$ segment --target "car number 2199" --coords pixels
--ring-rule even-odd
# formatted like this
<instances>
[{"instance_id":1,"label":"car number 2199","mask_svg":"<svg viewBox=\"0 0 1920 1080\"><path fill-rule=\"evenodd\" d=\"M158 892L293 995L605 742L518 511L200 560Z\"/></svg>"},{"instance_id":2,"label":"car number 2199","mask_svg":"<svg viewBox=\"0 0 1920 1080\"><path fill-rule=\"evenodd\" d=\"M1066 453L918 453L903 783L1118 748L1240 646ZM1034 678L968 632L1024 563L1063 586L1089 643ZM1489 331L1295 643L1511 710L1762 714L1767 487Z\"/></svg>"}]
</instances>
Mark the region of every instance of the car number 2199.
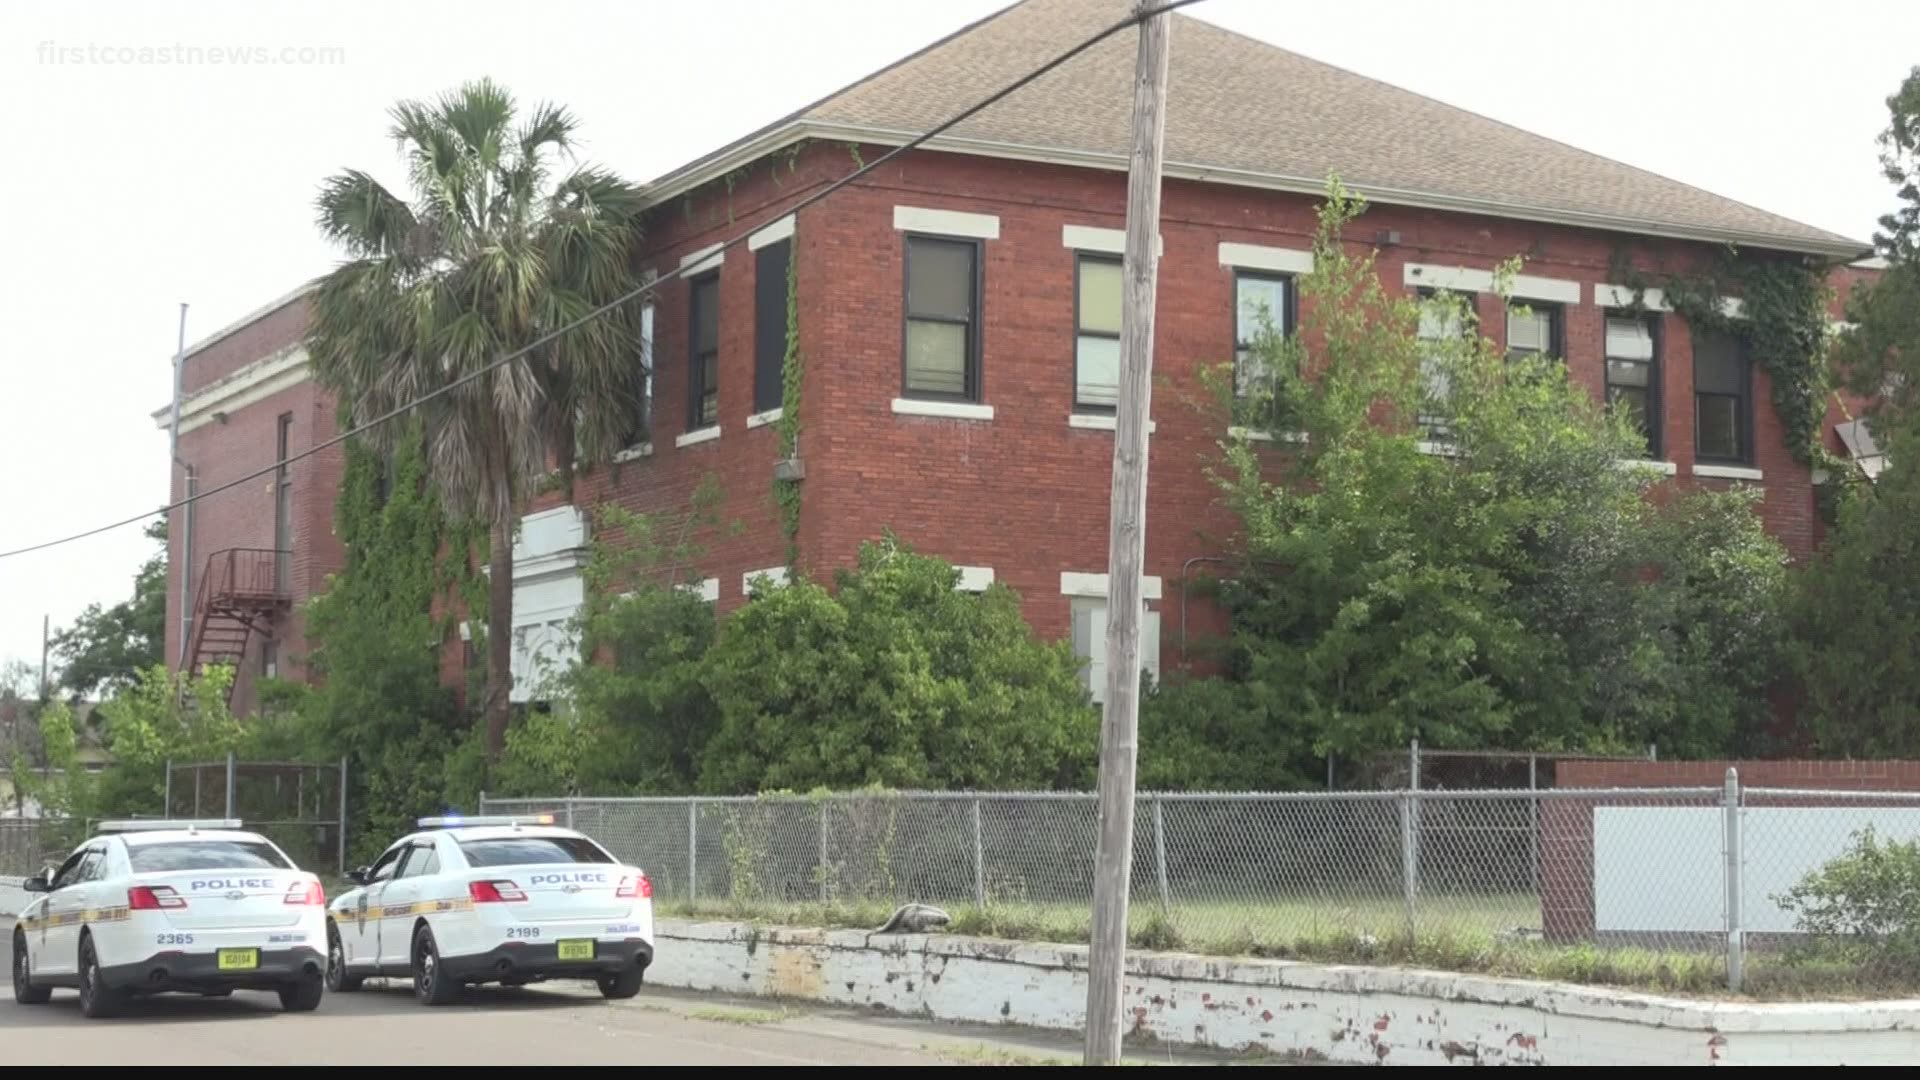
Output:
<instances>
[{"instance_id":1,"label":"car number 2199","mask_svg":"<svg viewBox=\"0 0 1920 1080\"><path fill-rule=\"evenodd\" d=\"M509 927L507 933L508 938L540 938L540 927Z\"/></svg>"},{"instance_id":2,"label":"car number 2199","mask_svg":"<svg viewBox=\"0 0 1920 1080\"><path fill-rule=\"evenodd\" d=\"M163 933L156 936L156 944L161 945L192 945L194 940L193 935L180 933Z\"/></svg>"}]
</instances>

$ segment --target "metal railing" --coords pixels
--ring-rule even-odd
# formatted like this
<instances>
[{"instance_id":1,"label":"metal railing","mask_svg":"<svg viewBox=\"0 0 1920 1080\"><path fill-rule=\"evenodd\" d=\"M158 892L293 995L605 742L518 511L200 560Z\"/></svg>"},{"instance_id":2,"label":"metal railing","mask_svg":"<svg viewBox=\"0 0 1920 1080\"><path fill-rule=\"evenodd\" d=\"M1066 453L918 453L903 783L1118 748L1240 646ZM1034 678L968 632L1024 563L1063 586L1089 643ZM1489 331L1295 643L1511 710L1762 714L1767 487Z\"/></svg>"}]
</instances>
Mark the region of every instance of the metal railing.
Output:
<instances>
[{"instance_id":1,"label":"metal railing","mask_svg":"<svg viewBox=\"0 0 1920 1080\"><path fill-rule=\"evenodd\" d=\"M1920 793L1742 790L1730 770L1725 787L1140 795L1133 855L1131 920L1137 939L1226 954L1364 956L1391 947L1477 952L1586 944L1625 950L1647 964L1683 962L1740 988L1748 948L1770 948L1796 932L1784 891L1844 851L1856 827L1870 824L1884 836L1920 838ZM920 902L983 912L985 925L1017 928L1022 935L1086 940L1098 809L1091 793L882 793L808 797L480 799L482 813L550 813L648 871L661 905L792 920Z\"/></svg>"}]
</instances>

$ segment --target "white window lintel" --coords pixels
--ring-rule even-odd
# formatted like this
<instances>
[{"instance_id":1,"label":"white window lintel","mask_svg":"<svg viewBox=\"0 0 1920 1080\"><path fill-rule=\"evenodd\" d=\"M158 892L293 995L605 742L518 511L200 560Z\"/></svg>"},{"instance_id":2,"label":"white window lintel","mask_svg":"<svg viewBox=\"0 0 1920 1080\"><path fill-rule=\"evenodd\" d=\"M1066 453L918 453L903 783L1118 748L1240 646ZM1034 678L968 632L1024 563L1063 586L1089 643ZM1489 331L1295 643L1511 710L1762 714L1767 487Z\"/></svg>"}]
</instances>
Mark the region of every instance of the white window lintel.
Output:
<instances>
[{"instance_id":1,"label":"white window lintel","mask_svg":"<svg viewBox=\"0 0 1920 1080\"><path fill-rule=\"evenodd\" d=\"M792 237L795 232L796 217L791 213L772 222L749 236L748 245L750 250L758 250Z\"/></svg>"},{"instance_id":2,"label":"white window lintel","mask_svg":"<svg viewBox=\"0 0 1920 1080\"><path fill-rule=\"evenodd\" d=\"M1066 596L1104 598L1108 596L1109 576L1103 573L1061 572L1061 593ZM1162 580L1159 576L1143 575L1141 594L1144 600L1156 601L1162 598Z\"/></svg>"},{"instance_id":3,"label":"white window lintel","mask_svg":"<svg viewBox=\"0 0 1920 1080\"><path fill-rule=\"evenodd\" d=\"M894 209L894 226L896 230L988 240L997 240L1000 235L1000 221L997 215L896 205Z\"/></svg>"},{"instance_id":4,"label":"white window lintel","mask_svg":"<svg viewBox=\"0 0 1920 1080\"><path fill-rule=\"evenodd\" d=\"M1302 275L1311 274L1314 268L1314 256L1312 251L1238 242L1221 242L1218 247L1218 257L1220 265L1234 268Z\"/></svg>"}]
</instances>

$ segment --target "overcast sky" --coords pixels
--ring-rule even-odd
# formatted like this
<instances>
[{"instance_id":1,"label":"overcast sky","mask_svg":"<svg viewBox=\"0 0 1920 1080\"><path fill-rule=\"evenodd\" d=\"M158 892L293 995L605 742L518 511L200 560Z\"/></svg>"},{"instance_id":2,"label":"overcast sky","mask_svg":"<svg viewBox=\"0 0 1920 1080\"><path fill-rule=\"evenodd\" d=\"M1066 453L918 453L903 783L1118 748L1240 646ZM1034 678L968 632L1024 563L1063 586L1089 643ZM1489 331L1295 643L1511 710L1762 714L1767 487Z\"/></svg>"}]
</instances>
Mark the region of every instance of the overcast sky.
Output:
<instances>
[{"instance_id":1,"label":"overcast sky","mask_svg":"<svg viewBox=\"0 0 1920 1080\"><path fill-rule=\"evenodd\" d=\"M25 2L0 8L0 90L15 151L0 177L6 251L0 262L0 316L7 342L0 368L0 460L6 463L0 551L66 534L157 506L167 494L166 440L148 415L168 402L179 303L189 302L188 338L206 335L327 268L333 256L312 227L311 199L320 178L350 164L392 174L385 109L398 98L427 96L487 74L528 100L556 99L577 111L591 158L643 180L686 162L1004 5L1004 0L587 0L420 2ZM1207 0L1190 15L1814 225L1866 240L1892 197L1877 169L1874 139L1885 124L1885 98L1920 57L1920 4L1909 0L1840 0L1814 5L1766 0L1622 0L1599 7L1587 0L1373 0L1363 7L1287 0ZM124 599L148 546L136 527L0 563L0 658L39 659L42 614L66 624L89 602ZM278 63L117 63L121 50L178 46L288 54Z\"/></svg>"}]
</instances>

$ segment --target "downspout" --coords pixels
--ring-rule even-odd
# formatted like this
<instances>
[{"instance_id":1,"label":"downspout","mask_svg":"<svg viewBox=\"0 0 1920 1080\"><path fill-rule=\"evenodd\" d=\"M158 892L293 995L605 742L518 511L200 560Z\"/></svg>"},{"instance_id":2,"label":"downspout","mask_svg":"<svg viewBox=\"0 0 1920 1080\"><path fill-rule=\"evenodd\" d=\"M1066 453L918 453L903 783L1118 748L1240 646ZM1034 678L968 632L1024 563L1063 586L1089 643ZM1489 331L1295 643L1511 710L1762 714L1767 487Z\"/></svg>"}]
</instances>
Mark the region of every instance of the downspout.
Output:
<instances>
[{"instance_id":1,"label":"downspout","mask_svg":"<svg viewBox=\"0 0 1920 1080\"><path fill-rule=\"evenodd\" d=\"M188 304L181 302L178 341L175 359L170 431L170 454L172 463L184 470L184 489L186 502L182 526L180 654L178 666L180 671L186 671L193 618L192 603L193 538L196 503L192 501L196 493L197 479L194 467L181 458L178 451L185 351L185 333Z\"/></svg>"}]
</instances>

